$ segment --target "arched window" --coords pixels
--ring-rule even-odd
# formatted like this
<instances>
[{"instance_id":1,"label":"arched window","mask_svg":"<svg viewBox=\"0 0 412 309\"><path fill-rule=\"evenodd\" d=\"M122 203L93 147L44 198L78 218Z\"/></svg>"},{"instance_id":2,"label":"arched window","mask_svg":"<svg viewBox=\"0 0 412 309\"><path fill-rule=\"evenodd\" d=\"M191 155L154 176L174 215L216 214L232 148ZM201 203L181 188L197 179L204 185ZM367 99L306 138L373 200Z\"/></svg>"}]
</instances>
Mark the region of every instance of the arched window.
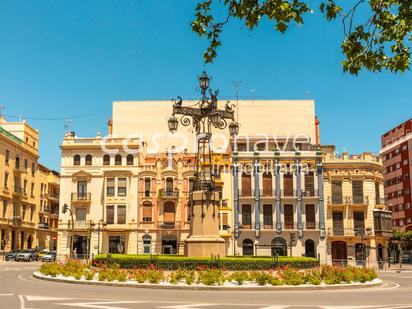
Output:
<instances>
[{"instance_id":1,"label":"arched window","mask_svg":"<svg viewBox=\"0 0 412 309\"><path fill-rule=\"evenodd\" d=\"M249 239L245 239L242 244L242 255L245 256L253 256L254 254L254 246L253 241Z\"/></svg>"},{"instance_id":2,"label":"arched window","mask_svg":"<svg viewBox=\"0 0 412 309\"><path fill-rule=\"evenodd\" d=\"M273 257L274 256L287 256L287 244L285 239L281 237L277 237L273 239L271 243L272 247L271 252Z\"/></svg>"},{"instance_id":3,"label":"arched window","mask_svg":"<svg viewBox=\"0 0 412 309\"><path fill-rule=\"evenodd\" d=\"M119 154L118 153L115 157L115 165L122 165L122 156Z\"/></svg>"},{"instance_id":4,"label":"arched window","mask_svg":"<svg viewBox=\"0 0 412 309\"><path fill-rule=\"evenodd\" d=\"M315 242L313 240L309 239L305 241L305 256L307 257L311 257L316 258Z\"/></svg>"},{"instance_id":5,"label":"arched window","mask_svg":"<svg viewBox=\"0 0 412 309\"><path fill-rule=\"evenodd\" d=\"M73 164L78 166L79 164L80 166L80 159L81 161L80 156L81 155L76 154L73 159Z\"/></svg>"},{"instance_id":6,"label":"arched window","mask_svg":"<svg viewBox=\"0 0 412 309\"><path fill-rule=\"evenodd\" d=\"M103 161L103 165L110 165L110 157L107 153L105 156L104 154Z\"/></svg>"},{"instance_id":7,"label":"arched window","mask_svg":"<svg viewBox=\"0 0 412 309\"><path fill-rule=\"evenodd\" d=\"M85 165L92 165L92 155L89 154L85 156Z\"/></svg>"},{"instance_id":8,"label":"arched window","mask_svg":"<svg viewBox=\"0 0 412 309\"><path fill-rule=\"evenodd\" d=\"M134 159L132 154L129 154L127 157L127 165L131 166L132 165L134 164Z\"/></svg>"}]
</instances>

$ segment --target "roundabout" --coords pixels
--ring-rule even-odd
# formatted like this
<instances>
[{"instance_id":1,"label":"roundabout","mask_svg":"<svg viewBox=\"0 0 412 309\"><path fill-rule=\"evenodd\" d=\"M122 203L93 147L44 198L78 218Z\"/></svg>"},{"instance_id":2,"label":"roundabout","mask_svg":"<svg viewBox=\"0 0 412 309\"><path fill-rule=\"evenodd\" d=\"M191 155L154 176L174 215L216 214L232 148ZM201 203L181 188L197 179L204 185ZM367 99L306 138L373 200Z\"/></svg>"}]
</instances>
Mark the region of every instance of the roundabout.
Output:
<instances>
[{"instance_id":1,"label":"roundabout","mask_svg":"<svg viewBox=\"0 0 412 309\"><path fill-rule=\"evenodd\" d=\"M412 288L412 272L382 272L378 274L382 281L380 285L364 289L355 288L332 290L305 290L249 291L245 290L231 291L198 290L140 289L124 287L72 284L40 280L33 277L33 272L39 268L39 263L16 263L10 262L0 264L0 300L2 307L10 309L49 308L72 308L129 309L134 308L153 309L162 308L175 309L186 308L193 309L197 308L224 309L238 308L243 309L249 308L256 309L326 308L411 308L412 296L410 292Z\"/></svg>"}]
</instances>

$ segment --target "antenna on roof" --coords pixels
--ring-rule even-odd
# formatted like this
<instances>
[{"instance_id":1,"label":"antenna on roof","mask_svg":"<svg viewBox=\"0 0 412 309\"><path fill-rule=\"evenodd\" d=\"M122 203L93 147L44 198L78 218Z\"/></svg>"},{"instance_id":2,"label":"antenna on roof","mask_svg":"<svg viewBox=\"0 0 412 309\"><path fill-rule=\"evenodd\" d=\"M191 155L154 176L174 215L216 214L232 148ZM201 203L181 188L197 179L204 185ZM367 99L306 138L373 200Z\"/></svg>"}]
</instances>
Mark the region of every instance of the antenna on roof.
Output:
<instances>
[{"instance_id":1,"label":"antenna on roof","mask_svg":"<svg viewBox=\"0 0 412 309\"><path fill-rule=\"evenodd\" d=\"M236 114L237 122L239 119L239 114L238 116L239 110L239 96L240 86L242 82L243 81L234 81L233 83L235 87L236 97Z\"/></svg>"}]
</instances>

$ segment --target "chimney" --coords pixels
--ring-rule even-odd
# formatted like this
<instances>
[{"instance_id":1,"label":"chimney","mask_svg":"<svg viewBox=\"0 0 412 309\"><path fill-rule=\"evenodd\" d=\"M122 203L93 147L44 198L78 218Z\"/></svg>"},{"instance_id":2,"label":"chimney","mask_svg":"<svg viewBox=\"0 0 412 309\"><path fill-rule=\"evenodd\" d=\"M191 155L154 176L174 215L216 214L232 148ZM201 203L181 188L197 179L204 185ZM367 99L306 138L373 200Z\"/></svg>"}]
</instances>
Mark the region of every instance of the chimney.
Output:
<instances>
[{"instance_id":1,"label":"chimney","mask_svg":"<svg viewBox=\"0 0 412 309\"><path fill-rule=\"evenodd\" d=\"M318 117L316 115L315 117L315 131L316 145L319 145L320 143L320 121Z\"/></svg>"}]
</instances>

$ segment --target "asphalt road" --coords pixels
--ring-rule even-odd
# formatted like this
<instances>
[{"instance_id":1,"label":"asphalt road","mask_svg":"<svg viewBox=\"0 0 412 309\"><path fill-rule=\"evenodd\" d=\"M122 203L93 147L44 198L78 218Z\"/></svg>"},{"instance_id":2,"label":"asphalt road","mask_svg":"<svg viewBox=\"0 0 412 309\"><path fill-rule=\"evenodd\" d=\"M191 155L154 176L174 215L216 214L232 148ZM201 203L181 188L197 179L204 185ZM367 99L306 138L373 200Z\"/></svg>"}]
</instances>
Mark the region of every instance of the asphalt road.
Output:
<instances>
[{"instance_id":1,"label":"asphalt road","mask_svg":"<svg viewBox=\"0 0 412 309\"><path fill-rule=\"evenodd\" d=\"M202 309L206 308L215 309L253 308L260 309L296 308L334 308L338 309L367 308L412 308L412 272L386 272L380 274L380 278L384 280L384 284L378 287L363 289L351 289L327 291L280 291L256 292L234 291L198 291L164 290L94 286L49 282L33 278L32 274L38 267L37 263L0 262L0 308L9 309L77 308L124 309L136 308L141 309L151 308L155 309Z\"/></svg>"}]
</instances>

